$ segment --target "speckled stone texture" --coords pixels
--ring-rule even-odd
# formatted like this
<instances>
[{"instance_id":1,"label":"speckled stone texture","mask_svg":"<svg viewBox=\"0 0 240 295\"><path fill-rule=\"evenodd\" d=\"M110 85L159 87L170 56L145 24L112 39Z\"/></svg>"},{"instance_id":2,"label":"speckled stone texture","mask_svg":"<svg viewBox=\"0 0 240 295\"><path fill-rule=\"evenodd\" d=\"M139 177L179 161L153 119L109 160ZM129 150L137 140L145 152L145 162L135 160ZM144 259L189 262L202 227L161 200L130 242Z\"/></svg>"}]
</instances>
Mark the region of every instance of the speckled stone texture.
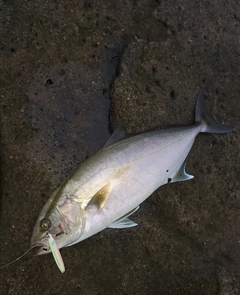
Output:
<instances>
[{"instance_id":1,"label":"speckled stone texture","mask_svg":"<svg viewBox=\"0 0 240 295\"><path fill-rule=\"evenodd\" d=\"M233 0L225 1L165 1L106 1L50 1L0 1L0 88L1 132L0 213L0 265L6 264L28 249L34 224L40 211L52 192L77 166L103 146L112 131L119 125L125 126L128 132L139 132L165 125L176 124L193 124L195 99L200 87L204 85L206 107L210 116L220 122L236 126L236 131L226 135L201 134L197 138L188 160L187 171L196 177L190 181L163 186L144 202L132 218L139 226L131 229L108 229L78 244L61 250L66 266L66 274L60 273L51 255L36 257L31 253L13 265L0 271L0 294L57 294L111 295L116 294L164 294L210 294L231 295L240 293L240 191L239 176L240 166L239 117L240 29L240 10L238 1Z\"/></svg>"}]
</instances>

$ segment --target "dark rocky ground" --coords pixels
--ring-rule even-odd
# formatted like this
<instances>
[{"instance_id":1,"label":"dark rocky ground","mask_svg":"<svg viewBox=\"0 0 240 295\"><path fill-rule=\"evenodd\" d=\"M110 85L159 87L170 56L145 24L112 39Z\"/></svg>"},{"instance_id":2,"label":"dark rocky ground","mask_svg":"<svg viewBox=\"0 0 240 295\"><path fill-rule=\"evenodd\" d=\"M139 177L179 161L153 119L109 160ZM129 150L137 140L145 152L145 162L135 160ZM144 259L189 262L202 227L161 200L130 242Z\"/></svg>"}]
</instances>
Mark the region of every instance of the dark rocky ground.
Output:
<instances>
[{"instance_id":1,"label":"dark rocky ground","mask_svg":"<svg viewBox=\"0 0 240 295\"><path fill-rule=\"evenodd\" d=\"M140 224L136 228L121 230L108 229L74 246L61 250L66 266L66 274L59 273L51 255L36 257L31 252L20 261L0 271L0 294L9 294L219 294L223 295L240 294L240 196L239 173L240 168L239 143L240 42L240 10L238 1L194 1L190 0L182 1L112 1L44 1L0 1L1 24L0 28L1 146L1 171L0 264L4 265L27 250L35 221L42 207L55 188L82 162L101 147L109 136L109 132L121 124L130 132L137 132L169 124L191 124L194 119L194 98L202 84L205 88L206 106L214 119L237 126L236 131L227 135L199 135L188 159L187 171L195 176L194 180L163 186L143 203L132 219Z\"/></svg>"}]
</instances>

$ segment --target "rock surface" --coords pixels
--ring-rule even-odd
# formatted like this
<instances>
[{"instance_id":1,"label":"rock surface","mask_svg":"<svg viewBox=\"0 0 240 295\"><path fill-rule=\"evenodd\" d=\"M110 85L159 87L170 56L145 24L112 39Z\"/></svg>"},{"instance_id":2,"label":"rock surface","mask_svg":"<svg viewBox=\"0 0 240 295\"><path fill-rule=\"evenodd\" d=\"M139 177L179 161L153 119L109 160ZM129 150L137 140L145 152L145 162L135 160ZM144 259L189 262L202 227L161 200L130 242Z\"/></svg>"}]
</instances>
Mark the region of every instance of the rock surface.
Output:
<instances>
[{"instance_id":1,"label":"rock surface","mask_svg":"<svg viewBox=\"0 0 240 295\"><path fill-rule=\"evenodd\" d=\"M36 257L31 253L14 264L0 271L0 294L164 294L214 294L227 295L238 294L240 289L240 213L240 186L239 182L240 156L239 126L240 122L238 95L240 91L239 77L240 73L240 9L235 1L166 1L70 1L3 1L0 5L0 39L1 135L0 236L1 266L18 257L28 248L35 220L51 193L77 166L101 147L115 128L123 124L129 132L138 132L164 125L175 124L191 124L194 120L195 97L201 85L205 87L206 106L210 115L218 121L236 126L236 131L227 135L201 135L197 138L188 160L187 171L195 176L194 180L182 183L176 183L162 187L144 202L132 218L140 226L126 230L108 229L78 244L61 250L66 266L66 273L62 275L58 270L51 255Z\"/></svg>"}]
</instances>

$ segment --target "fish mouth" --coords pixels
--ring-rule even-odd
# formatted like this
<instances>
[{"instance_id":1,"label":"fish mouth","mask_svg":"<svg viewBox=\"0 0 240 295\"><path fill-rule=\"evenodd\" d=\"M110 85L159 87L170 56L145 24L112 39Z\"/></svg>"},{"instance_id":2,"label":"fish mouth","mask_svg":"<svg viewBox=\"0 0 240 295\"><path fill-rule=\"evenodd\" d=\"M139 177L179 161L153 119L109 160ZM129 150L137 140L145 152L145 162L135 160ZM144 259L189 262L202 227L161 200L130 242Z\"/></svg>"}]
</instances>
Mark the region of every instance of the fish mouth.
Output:
<instances>
[{"instance_id":1,"label":"fish mouth","mask_svg":"<svg viewBox=\"0 0 240 295\"><path fill-rule=\"evenodd\" d=\"M45 238L39 241L33 242L31 244L31 248L37 248L36 254L34 255L42 255L46 254L51 253L51 251L49 247L49 243L47 238Z\"/></svg>"},{"instance_id":2,"label":"fish mouth","mask_svg":"<svg viewBox=\"0 0 240 295\"><path fill-rule=\"evenodd\" d=\"M37 257L38 255L42 255L46 254L51 253L51 251L48 246L42 245L41 246L37 246L35 247L39 247L36 252Z\"/></svg>"}]
</instances>

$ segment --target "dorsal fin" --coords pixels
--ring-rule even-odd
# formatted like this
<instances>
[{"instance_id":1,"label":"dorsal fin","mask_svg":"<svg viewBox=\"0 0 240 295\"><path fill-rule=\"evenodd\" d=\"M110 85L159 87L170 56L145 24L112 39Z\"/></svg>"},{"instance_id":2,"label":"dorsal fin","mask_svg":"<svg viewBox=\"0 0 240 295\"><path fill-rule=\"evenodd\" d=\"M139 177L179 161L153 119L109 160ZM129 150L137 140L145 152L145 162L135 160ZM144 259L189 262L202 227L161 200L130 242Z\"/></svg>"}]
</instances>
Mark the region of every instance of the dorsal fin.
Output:
<instances>
[{"instance_id":1,"label":"dorsal fin","mask_svg":"<svg viewBox=\"0 0 240 295\"><path fill-rule=\"evenodd\" d=\"M128 136L127 135L126 130L121 126L119 126L113 133L105 144L104 147L107 147L123 139Z\"/></svg>"}]
</instances>

